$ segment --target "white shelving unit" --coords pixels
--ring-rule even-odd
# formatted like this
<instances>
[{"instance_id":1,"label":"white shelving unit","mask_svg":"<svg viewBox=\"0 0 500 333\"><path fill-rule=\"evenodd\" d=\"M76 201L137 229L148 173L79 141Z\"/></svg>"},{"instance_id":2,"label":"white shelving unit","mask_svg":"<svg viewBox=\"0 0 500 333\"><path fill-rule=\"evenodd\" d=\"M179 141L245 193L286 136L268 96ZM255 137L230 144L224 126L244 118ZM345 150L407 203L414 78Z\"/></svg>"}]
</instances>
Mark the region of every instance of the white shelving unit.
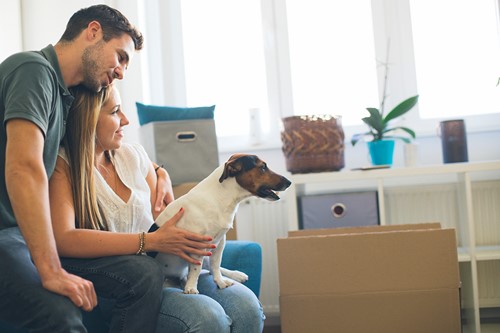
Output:
<instances>
[{"instance_id":1,"label":"white shelving unit","mask_svg":"<svg viewBox=\"0 0 500 333\"><path fill-rule=\"evenodd\" d=\"M364 191L378 191L379 219L381 225L429 222L441 222L444 227L455 228L457 232L458 254L462 284L462 303L464 326L464 332L481 333L481 325L480 308L500 308L500 160L490 162L462 163L404 168L331 172L308 174L294 174L291 178L293 184L287 194L287 198L297 198L302 195ZM297 200L288 200L288 230L298 230Z\"/></svg>"}]
</instances>

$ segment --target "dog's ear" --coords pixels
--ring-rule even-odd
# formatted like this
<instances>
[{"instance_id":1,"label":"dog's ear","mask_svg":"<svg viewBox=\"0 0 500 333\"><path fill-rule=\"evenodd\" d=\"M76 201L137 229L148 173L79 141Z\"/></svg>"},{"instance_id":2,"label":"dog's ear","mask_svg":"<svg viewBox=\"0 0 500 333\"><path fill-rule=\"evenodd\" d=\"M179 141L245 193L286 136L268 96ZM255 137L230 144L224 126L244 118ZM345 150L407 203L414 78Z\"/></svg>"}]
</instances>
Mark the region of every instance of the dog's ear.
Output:
<instances>
[{"instance_id":1,"label":"dog's ear","mask_svg":"<svg viewBox=\"0 0 500 333\"><path fill-rule=\"evenodd\" d=\"M256 156L252 155L238 154L233 154L230 158L225 164L223 173L219 179L219 182L222 183L226 179L238 175L241 171L245 171L250 169L254 167L256 163Z\"/></svg>"}]
</instances>

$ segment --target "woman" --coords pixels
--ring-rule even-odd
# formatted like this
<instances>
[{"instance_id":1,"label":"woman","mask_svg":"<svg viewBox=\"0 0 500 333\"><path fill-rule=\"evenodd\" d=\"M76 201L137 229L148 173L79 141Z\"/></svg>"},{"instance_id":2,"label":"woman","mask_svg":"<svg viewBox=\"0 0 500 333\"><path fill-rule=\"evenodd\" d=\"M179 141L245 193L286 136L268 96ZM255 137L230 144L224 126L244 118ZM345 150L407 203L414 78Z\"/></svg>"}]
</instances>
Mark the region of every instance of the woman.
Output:
<instances>
[{"instance_id":1,"label":"woman","mask_svg":"<svg viewBox=\"0 0 500 333\"><path fill-rule=\"evenodd\" d=\"M159 211L152 210L157 178L154 167L141 145L123 144L123 129L129 122L121 108L120 96L116 87L111 87L101 96L80 88L74 92L75 100L68 121L67 134L50 185L50 197L54 231L59 252L62 257L79 258L96 258L109 256L141 254L146 251L155 251L175 254L189 262L198 263L188 254L211 255L205 250L212 246L207 238L180 229L174 226L183 211L155 232L149 233L141 240L138 233L149 229ZM259 301L249 289L238 283L220 291L208 274L202 274L199 281L199 295L185 295L180 287L163 288L162 301L156 332L262 332L264 316ZM75 274L83 275L92 281L92 276L76 270ZM70 268L75 259L64 259ZM101 108L100 97L104 102Z\"/></svg>"}]
</instances>

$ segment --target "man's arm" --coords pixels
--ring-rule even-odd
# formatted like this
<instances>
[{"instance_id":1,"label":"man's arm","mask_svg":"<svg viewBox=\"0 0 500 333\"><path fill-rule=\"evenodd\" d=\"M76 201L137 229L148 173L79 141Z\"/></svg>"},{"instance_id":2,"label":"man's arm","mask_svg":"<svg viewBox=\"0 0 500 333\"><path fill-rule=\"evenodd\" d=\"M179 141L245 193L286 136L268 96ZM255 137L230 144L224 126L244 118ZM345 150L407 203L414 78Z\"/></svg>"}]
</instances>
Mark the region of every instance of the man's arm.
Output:
<instances>
[{"instance_id":1,"label":"man's arm","mask_svg":"<svg viewBox=\"0 0 500 333\"><path fill-rule=\"evenodd\" d=\"M148 173L148 177L155 177L154 181L156 189L156 194L152 195L153 201L153 205L152 205L155 217L163 210L165 204L167 205L174 200L174 197L172 187L172 183L169 175L166 169L152 162L152 170ZM147 179L149 185L151 183L151 179ZM153 173L150 172L153 171Z\"/></svg>"},{"instance_id":2,"label":"man's arm","mask_svg":"<svg viewBox=\"0 0 500 333\"><path fill-rule=\"evenodd\" d=\"M77 276L68 273L62 268L57 252L51 224L49 202L48 181L43 162L44 135L34 123L20 119L13 119L8 121L6 125L7 139L5 176L7 189L16 219L28 247L34 263L39 273L44 288L56 293L66 296L71 299L74 304L88 311L95 307L97 300L92 283Z\"/></svg>"}]
</instances>

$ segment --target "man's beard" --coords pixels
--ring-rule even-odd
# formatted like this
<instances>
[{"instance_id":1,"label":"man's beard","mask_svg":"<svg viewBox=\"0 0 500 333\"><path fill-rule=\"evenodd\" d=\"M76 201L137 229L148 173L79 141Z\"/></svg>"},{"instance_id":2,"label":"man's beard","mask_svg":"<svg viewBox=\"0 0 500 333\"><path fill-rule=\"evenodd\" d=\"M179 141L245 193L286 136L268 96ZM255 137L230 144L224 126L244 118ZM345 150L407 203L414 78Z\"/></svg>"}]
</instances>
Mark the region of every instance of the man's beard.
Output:
<instances>
[{"instance_id":1,"label":"man's beard","mask_svg":"<svg viewBox=\"0 0 500 333\"><path fill-rule=\"evenodd\" d=\"M92 91L99 92L103 87L103 82L99 81L99 77L100 67L98 63L99 55L102 54L101 49L102 51L105 41L101 41L96 44L92 46L87 47L84 51L82 56L83 72L83 79L82 84Z\"/></svg>"}]
</instances>

